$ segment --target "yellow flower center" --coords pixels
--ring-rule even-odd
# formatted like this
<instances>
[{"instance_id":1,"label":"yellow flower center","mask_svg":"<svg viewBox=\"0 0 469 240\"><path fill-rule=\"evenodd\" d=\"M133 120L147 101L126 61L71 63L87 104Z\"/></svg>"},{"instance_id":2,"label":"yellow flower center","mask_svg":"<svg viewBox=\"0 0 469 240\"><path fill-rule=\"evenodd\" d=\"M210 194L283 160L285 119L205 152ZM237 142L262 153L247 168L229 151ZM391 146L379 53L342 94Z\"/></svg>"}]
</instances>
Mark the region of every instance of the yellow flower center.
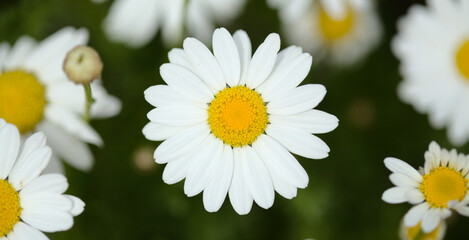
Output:
<instances>
[{"instance_id":1,"label":"yellow flower center","mask_svg":"<svg viewBox=\"0 0 469 240\"><path fill-rule=\"evenodd\" d=\"M4 120L17 126L21 133L26 133L34 129L36 125L43 117L44 108L46 103L45 94L45 89L34 75L23 71L11 71L0 74L0 118L3 118Z\"/></svg>"},{"instance_id":2,"label":"yellow flower center","mask_svg":"<svg viewBox=\"0 0 469 240\"><path fill-rule=\"evenodd\" d=\"M457 67L461 74L465 77L468 82L469 80L469 40L468 40L461 46L456 55L456 61Z\"/></svg>"},{"instance_id":3,"label":"yellow flower center","mask_svg":"<svg viewBox=\"0 0 469 240\"><path fill-rule=\"evenodd\" d=\"M419 239L422 240L435 240L439 239L437 238L442 227L443 222L439 224L437 228L431 232L427 233L423 233ZM416 226L408 228L406 228L406 233L405 231L407 238L405 239L416 239L416 238L420 231L421 223L420 221Z\"/></svg>"},{"instance_id":4,"label":"yellow flower center","mask_svg":"<svg viewBox=\"0 0 469 240\"><path fill-rule=\"evenodd\" d=\"M12 231L13 227L16 223L20 221L20 214L22 210L19 200L19 196L18 194L9 182L4 180L0 180L0 238Z\"/></svg>"},{"instance_id":5,"label":"yellow flower center","mask_svg":"<svg viewBox=\"0 0 469 240\"><path fill-rule=\"evenodd\" d=\"M462 176L461 172L445 167L440 167L433 170L428 174L423 176L423 180L420 186L421 191L424 195L426 200L430 205L431 207L438 208L447 208L447 202L453 200L462 200L465 196L468 189L467 185L469 180Z\"/></svg>"},{"instance_id":6,"label":"yellow flower center","mask_svg":"<svg viewBox=\"0 0 469 240\"><path fill-rule=\"evenodd\" d=\"M347 14L343 18L339 19L335 19L328 15L325 10L321 6L319 16L319 25L321 32L323 36L327 42L333 42L343 37L350 32L353 26L354 22L354 18L352 10L349 6L347 10Z\"/></svg>"},{"instance_id":7,"label":"yellow flower center","mask_svg":"<svg viewBox=\"0 0 469 240\"><path fill-rule=\"evenodd\" d=\"M266 111L266 107L260 95L256 92L244 86L239 86L231 88L227 88L218 93L215 98L211 103L208 110L208 120L212 133L226 143L234 147L244 146L250 144L255 141L258 136L263 133L268 122L268 116Z\"/></svg>"}]
</instances>

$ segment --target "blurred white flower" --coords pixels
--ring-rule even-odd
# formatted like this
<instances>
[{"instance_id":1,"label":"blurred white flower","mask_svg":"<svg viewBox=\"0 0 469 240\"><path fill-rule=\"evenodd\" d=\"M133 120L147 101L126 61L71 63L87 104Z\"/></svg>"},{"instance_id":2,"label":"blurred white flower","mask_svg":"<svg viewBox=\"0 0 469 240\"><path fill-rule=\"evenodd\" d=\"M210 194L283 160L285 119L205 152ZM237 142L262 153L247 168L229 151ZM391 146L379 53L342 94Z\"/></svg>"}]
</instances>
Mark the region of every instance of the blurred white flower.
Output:
<instances>
[{"instance_id":1,"label":"blurred white flower","mask_svg":"<svg viewBox=\"0 0 469 240\"><path fill-rule=\"evenodd\" d=\"M82 117L85 107L85 99L83 87L70 81L63 71L62 67L67 52L77 45L86 45L88 38L88 31L84 29L75 29L71 27L66 27L55 33L39 43L27 36L22 37L10 48L9 43L0 43L0 117L17 126L23 136L27 136L34 131L42 131L48 136L49 144L53 150L52 160L46 171L57 172L63 171L61 162L57 158L61 158L76 168L82 170L89 170L93 164L93 156L86 142L100 146L104 143L98 134ZM91 85L93 96L96 100L91 109L91 118L107 118L115 115L121 110L121 102L116 98L109 95L99 81L94 81Z\"/></svg>"},{"instance_id":2,"label":"blurred white flower","mask_svg":"<svg viewBox=\"0 0 469 240\"><path fill-rule=\"evenodd\" d=\"M0 214L0 239L12 239L23 240L40 239L45 240L49 239L41 232L55 232L69 230L73 225L73 217L82 213L85 204L78 198L70 195L63 194L68 188L67 180L64 176L57 174L40 175L50 160L51 150L46 144L46 136L42 133L36 133L28 137L21 148L19 131L14 125L8 124L2 119L0 119Z\"/></svg>"},{"instance_id":3,"label":"blurred white flower","mask_svg":"<svg viewBox=\"0 0 469 240\"><path fill-rule=\"evenodd\" d=\"M215 27L214 23L225 24L230 20L237 16L244 6L246 0L116 0L112 5L106 18L103 24L104 30L111 39L118 42L122 42L132 47L140 47L148 43L156 34L160 30L164 43L169 46L179 44L184 36L184 30L186 29L188 34L196 37L207 43L211 41L210 37Z\"/></svg>"},{"instance_id":4,"label":"blurred white flower","mask_svg":"<svg viewBox=\"0 0 469 240\"><path fill-rule=\"evenodd\" d=\"M408 14L398 22L398 35L393 39L392 48L395 54L401 61L400 71L404 79L399 86L398 93L402 100L413 105L418 112L428 114L432 126L439 129L446 127L449 140L456 145L461 145L467 142L469 137L469 77L469 1L456 0L452 1L429 0L427 6L415 5L411 7Z\"/></svg>"},{"instance_id":5,"label":"blurred white flower","mask_svg":"<svg viewBox=\"0 0 469 240\"><path fill-rule=\"evenodd\" d=\"M393 204L407 202L416 205L409 210L405 216L403 222L406 227L413 227L421 222L421 228L424 233L429 233L436 229L444 219L449 218L452 209L464 216L469 216L469 197L468 188L469 156L457 153L454 149L450 151L441 148L435 141L429 144L429 150L424 154L425 160L424 168L419 172L403 161L398 159L389 157L384 160L386 167L393 172L389 177L392 183L397 186L385 191L382 196L383 201Z\"/></svg>"},{"instance_id":6,"label":"blurred white flower","mask_svg":"<svg viewBox=\"0 0 469 240\"><path fill-rule=\"evenodd\" d=\"M270 34L252 55L250 39L244 31L238 31L232 36L225 28L218 28L213 35L213 54L204 44L193 38L188 38L183 42L184 49L174 49L169 52L170 63L164 64L160 67L160 74L167 85L152 86L145 91L145 99L156 108L148 113L149 122L142 131L148 140L163 141L154 152L155 161L160 164L167 163L163 175L163 180L170 185L185 179L184 192L191 197L203 192L203 201L205 209L210 212L219 211L228 192L233 207L238 214L246 214L250 212L253 200L260 206L267 209L273 206L275 191L286 198L290 199L296 196L297 188L305 188L308 183L308 176L306 172L290 152L306 158L321 159L328 156L329 148L326 143L312 133L317 134L329 132L338 127L338 119L333 115L314 109L322 100L326 93L325 87L318 84L309 84L298 86L309 73L313 58L296 46L289 47L279 53L280 39L278 34Z\"/></svg>"},{"instance_id":7,"label":"blurred white flower","mask_svg":"<svg viewBox=\"0 0 469 240\"><path fill-rule=\"evenodd\" d=\"M412 227L407 227L403 224L402 220L399 231L399 236L401 240L413 240L417 239L424 240L441 240L444 238L446 231L447 226L445 221L441 221L437 228L435 228L432 232L426 233L422 233L421 237L420 238L416 238L421 230L421 222L420 222L416 225Z\"/></svg>"},{"instance_id":8,"label":"blurred white flower","mask_svg":"<svg viewBox=\"0 0 469 240\"><path fill-rule=\"evenodd\" d=\"M381 25L376 14L372 0L321 0L317 1L311 0L268 0L270 6L278 9L282 26L282 29L290 43L294 44L298 44L315 55L327 58L333 63L342 65L353 64L362 58L379 43L382 33Z\"/></svg>"}]
</instances>

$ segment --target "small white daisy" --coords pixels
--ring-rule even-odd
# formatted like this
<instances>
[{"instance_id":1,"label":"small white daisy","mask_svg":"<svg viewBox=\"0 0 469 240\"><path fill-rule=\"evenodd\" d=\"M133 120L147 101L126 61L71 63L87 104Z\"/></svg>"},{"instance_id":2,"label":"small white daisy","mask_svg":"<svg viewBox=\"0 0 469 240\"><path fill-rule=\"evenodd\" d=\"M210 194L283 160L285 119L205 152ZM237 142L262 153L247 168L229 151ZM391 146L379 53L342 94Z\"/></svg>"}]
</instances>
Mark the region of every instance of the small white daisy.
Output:
<instances>
[{"instance_id":1,"label":"small white daisy","mask_svg":"<svg viewBox=\"0 0 469 240\"><path fill-rule=\"evenodd\" d=\"M147 116L151 121L143 129L144 134L149 140L159 141L164 140L155 151L154 156L156 162L160 164L167 163L163 175L163 180L170 185L185 179L184 192L189 196L194 196L203 191L203 202L206 210L210 212L218 211L224 201L227 191L235 211L240 214L249 214L253 200L260 206L267 209L272 206L274 199L274 190L286 198L290 199L296 196L297 188L305 188L308 183L308 176L306 172L290 152L307 158L320 159L328 156L329 148L322 140L311 133L326 133L338 127L338 119L333 115L314 109L321 101L327 92L323 85L315 84L299 85L309 73L313 58L307 53L303 53L301 48L293 46L278 53L280 46L279 34L270 34L251 57L251 41L245 31L238 31L232 36L225 28L218 28L213 35L213 53L199 41L193 38L188 38L183 42L184 49L174 49L168 53L170 62L161 66L160 73L167 85L152 86L145 91L145 99L156 108L149 112Z\"/></svg>"},{"instance_id":2,"label":"small white daisy","mask_svg":"<svg viewBox=\"0 0 469 240\"><path fill-rule=\"evenodd\" d=\"M410 209L404 218L404 225L411 228L421 222L421 227L424 233L432 232L442 221L451 215L451 209L453 209L462 215L469 216L469 200L468 187L469 157L462 154L458 154L454 149L450 151L443 149L436 143L432 142L429 146L429 150L425 152L425 162L424 167L419 172L403 161L395 158L386 158L384 162L387 168L393 172L390 176L390 179L396 186L385 191L382 196L382 200L393 204L407 202L417 205Z\"/></svg>"},{"instance_id":3,"label":"small white daisy","mask_svg":"<svg viewBox=\"0 0 469 240\"><path fill-rule=\"evenodd\" d=\"M230 20L237 16L244 6L246 0L116 0L112 5L106 18L103 23L103 27L108 36L113 40L118 42L122 42L132 47L140 47L148 43L156 34L160 28L163 40L166 45L175 45L180 43L184 36L184 30L187 30L189 35L193 35L205 42L209 42L211 34L215 28L214 23L226 24Z\"/></svg>"},{"instance_id":4,"label":"small white daisy","mask_svg":"<svg viewBox=\"0 0 469 240\"><path fill-rule=\"evenodd\" d=\"M48 163L52 153L50 148L46 144L46 136L42 133L37 133L30 136L21 147L19 130L13 125L8 124L2 119L0 119L0 216L0 240L27 240L38 239L45 240L49 238L41 232L55 232L69 230L73 225L73 217L82 213L85 204L79 198L64 194L68 187L67 179L63 175L57 174L40 175Z\"/></svg>"},{"instance_id":5,"label":"small white daisy","mask_svg":"<svg viewBox=\"0 0 469 240\"><path fill-rule=\"evenodd\" d=\"M71 27L66 27L39 43L27 36L22 37L10 48L8 43L0 43L0 117L17 126L22 135L26 136L35 131L42 131L48 136L49 144L53 150L54 155L47 171L60 172L62 165L56 158L62 158L74 167L83 170L89 170L93 164L93 157L89 148L86 143L102 146L102 140L96 132L82 117L85 107L85 99L83 87L68 80L62 68L63 62L68 51L78 45L86 45L88 37L87 29L75 29ZM91 84L93 95L96 100L91 109L91 117L98 118L107 118L115 115L120 111L121 103L117 98L109 95L98 80Z\"/></svg>"},{"instance_id":6,"label":"small white daisy","mask_svg":"<svg viewBox=\"0 0 469 240\"><path fill-rule=\"evenodd\" d=\"M399 94L402 100L413 105L418 112L428 114L431 124L436 128L448 127L447 133L450 140L453 144L460 145L468 141L469 137L469 81L469 23L469 1L456 0L452 1L428 0L428 6L415 5L411 7L408 14L398 22L398 35L393 39L392 48L395 54L401 61L400 71L404 79L399 86Z\"/></svg>"},{"instance_id":7,"label":"small white daisy","mask_svg":"<svg viewBox=\"0 0 469 240\"><path fill-rule=\"evenodd\" d=\"M432 231L428 233L425 233L421 232L421 222L419 222L416 226L410 227L406 227L402 221L400 227L399 232L399 236L401 240L414 240L418 239L423 240L441 240L444 238L446 231L447 226L445 221L441 221L441 223ZM416 238L419 237L421 238Z\"/></svg>"},{"instance_id":8,"label":"small white daisy","mask_svg":"<svg viewBox=\"0 0 469 240\"><path fill-rule=\"evenodd\" d=\"M278 9L283 30L290 43L298 44L317 55L325 56L331 60L331 62L339 64L352 64L359 60L378 44L381 36L381 27L371 0L322 0L318 1L310 0L268 0L269 4L273 7Z\"/></svg>"}]
</instances>

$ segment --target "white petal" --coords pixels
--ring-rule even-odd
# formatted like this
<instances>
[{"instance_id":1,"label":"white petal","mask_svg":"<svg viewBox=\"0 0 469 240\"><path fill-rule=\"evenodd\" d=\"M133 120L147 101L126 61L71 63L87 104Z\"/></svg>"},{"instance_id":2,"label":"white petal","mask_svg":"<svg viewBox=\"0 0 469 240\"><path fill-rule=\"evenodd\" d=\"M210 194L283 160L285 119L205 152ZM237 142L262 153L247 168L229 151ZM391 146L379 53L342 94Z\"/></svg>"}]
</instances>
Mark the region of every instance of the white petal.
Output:
<instances>
[{"instance_id":1,"label":"white petal","mask_svg":"<svg viewBox=\"0 0 469 240\"><path fill-rule=\"evenodd\" d=\"M142 132L147 139L149 140L156 141L161 141L166 139L180 132L189 128L191 127L187 126L171 126L163 124L151 122L150 122L146 124L142 130Z\"/></svg>"},{"instance_id":2,"label":"white petal","mask_svg":"<svg viewBox=\"0 0 469 240\"><path fill-rule=\"evenodd\" d=\"M322 159L327 157L330 150L326 143L319 138L302 130L295 128L279 125L272 124L267 126L266 131L267 134L282 144L286 148L291 152L296 154L307 158L318 159Z\"/></svg>"},{"instance_id":3,"label":"white petal","mask_svg":"<svg viewBox=\"0 0 469 240\"><path fill-rule=\"evenodd\" d=\"M73 206L72 200L68 198L61 194L45 193L39 193L35 194L22 194L20 200L20 204L23 209L27 211L33 211L36 209L46 209L62 211L68 212Z\"/></svg>"},{"instance_id":4,"label":"white petal","mask_svg":"<svg viewBox=\"0 0 469 240\"><path fill-rule=\"evenodd\" d=\"M469 217L469 206L464 206L454 209L460 214L464 216Z\"/></svg>"},{"instance_id":5,"label":"white petal","mask_svg":"<svg viewBox=\"0 0 469 240\"><path fill-rule=\"evenodd\" d=\"M55 125L46 121L42 121L38 126L38 129L41 129L48 137L48 144L52 149L55 155L64 159L68 163L74 167L80 170L84 171L88 171L92 168L94 163L94 159L92 154L87 144L81 141L76 137L67 132L59 126L55 126Z\"/></svg>"},{"instance_id":6,"label":"white petal","mask_svg":"<svg viewBox=\"0 0 469 240\"><path fill-rule=\"evenodd\" d=\"M192 165L193 154L191 153L198 150L196 149L195 148L192 152L188 153L181 157L172 161L169 161L165 167L163 173L162 178L165 183L170 184L174 184L180 181L186 177L188 172L188 171Z\"/></svg>"},{"instance_id":7,"label":"white petal","mask_svg":"<svg viewBox=\"0 0 469 240\"><path fill-rule=\"evenodd\" d=\"M252 146L263 160L268 168L270 173L274 172L285 181L290 184L299 188L304 188L307 186L309 179L307 173L294 157L281 144L274 140L270 137L266 135L262 134L257 139L252 145Z\"/></svg>"},{"instance_id":8,"label":"white petal","mask_svg":"<svg viewBox=\"0 0 469 240\"><path fill-rule=\"evenodd\" d=\"M85 204L82 200L74 196L70 195L63 195L68 198L69 198L72 203L72 207L70 210L70 214L71 212L72 216L77 216L81 214L84 210Z\"/></svg>"},{"instance_id":9,"label":"white petal","mask_svg":"<svg viewBox=\"0 0 469 240\"><path fill-rule=\"evenodd\" d=\"M150 111L146 116L153 122L173 126L189 126L197 124L206 122L208 118L208 114L207 110L191 105L175 105L171 106L164 106L156 108Z\"/></svg>"},{"instance_id":10,"label":"white petal","mask_svg":"<svg viewBox=\"0 0 469 240\"><path fill-rule=\"evenodd\" d=\"M404 217L404 225L408 227L412 227L418 224L422 219L426 212L428 212L430 207L428 204L429 203L424 202L411 208L406 214Z\"/></svg>"},{"instance_id":11,"label":"white petal","mask_svg":"<svg viewBox=\"0 0 469 240\"><path fill-rule=\"evenodd\" d=\"M382 196L382 200L388 203L394 204L398 203L402 203L407 201L405 194L409 189L408 188L398 187L395 187L388 189L384 192Z\"/></svg>"},{"instance_id":12,"label":"white petal","mask_svg":"<svg viewBox=\"0 0 469 240\"><path fill-rule=\"evenodd\" d=\"M412 204L418 204L424 201L425 199L425 198L422 192L417 188L413 188L405 193L405 197L406 197L408 202Z\"/></svg>"},{"instance_id":13,"label":"white petal","mask_svg":"<svg viewBox=\"0 0 469 240\"><path fill-rule=\"evenodd\" d=\"M241 159L246 157L245 151L240 148L234 148L233 151L234 155L233 159L234 161L233 176L230 187L229 191L229 195L230 201L234 209L237 213L241 215L245 215L249 213L252 207L253 199L247 188L246 184L243 177L243 171L241 163Z\"/></svg>"},{"instance_id":14,"label":"white petal","mask_svg":"<svg viewBox=\"0 0 469 240\"><path fill-rule=\"evenodd\" d=\"M35 40L28 36L23 36L19 38L15 44L10 50L6 59L4 67L6 69L17 69L21 68L23 63L28 55L34 48L36 44Z\"/></svg>"},{"instance_id":15,"label":"white petal","mask_svg":"<svg viewBox=\"0 0 469 240\"><path fill-rule=\"evenodd\" d=\"M40 176L32 181L27 185L20 191L20 196L25 195L35 194L42 193L53 193L60 194L66 191L68 187L68 183L66 178L60 174L46 174Z\"/></svg>"},{"instance_id":16,"label":"white petal","mask_svg":"<svg viewBox=\"0 0 469 240\"><path fill-rule=\"evenodd\" d=\"M263 82L264 82L271 73L276 61L277 54L280 48L280 38L278 34L273 33L268 36L265 40L258 48L254 54L250 63L248 71L247 76L246 86L252 89L256 88Z\"/></svg>"},{"instance_id":17,"label":"white petal","mask_svg":"<svg viewBox=\"0 0 469 240\"><path fill-rule=\"evenodd\" d=\"M69 109L63 107L58 105L48 105L45 109L45 116L48 121L62 127L72 134L76 136L83 141L97 145L102 146L103 142L101 138L95 130L77 114Z\"/></svg>"},{"instance_id":18,"label":"white petal","mask_svg":"<svg viewBox=\"0 0 469 240\"><path fill-rule=\"evenodd\" d=\"M26 208L21 211L21 219L28 224L42 231L47 232L63 231L67 230L71 228L73 224L73 219L72 215L68 212L54 209L46 208L34 208L30 209Z\"/></svg>"},{"instance_id":19,"label":"white petal","mask_svg":"<svg viewBox=\"0 0 469 240\"><path fill-rule=\"evenodd\" d=\"M173 64L163 64L160 68L160 73L163 79L170 87L181 95L189 99L197 102L208 103L214 98L213 94L209 88L211 86L206 83L202 82L206 80L196 75L192 72L186 68L179 65ZM198 67L198 65L194 65Z\"/></svg>"},{"instance_id":20,"label":"white petal","mask_svg":"<svg viewBox=\"0 0 469 240\"><path fill-rule=\"evenodd\" d=\"M271 178L269 173L263 161L251 147L247 146L242 148L242 151L246 151L246 157L240 159L244 180L247 187L253 198L259 206L266 209L271 207L273 204L275 195L273 186Z\"/></svg>"},{"instance_id":21,"label":"white petal","mask_svg":"<svg viewBox=\"0 0 469 240\"><path fill-rule=\"evenodd\" d=\"M421 224L421 228L424 233L429 233L431 232L439 225L441 218L438 210L434 209L430 209L424 216Z\"/></svg>"},{"instance_id":22,"label":"white petal","mask_svg":"<svg viewBox=\"0 0 469 240\"><path fill-rule=\"evenodd\" d=\"M195 72L193 66L188 58L187 54L185 53L183 49L178 48L174 48L168 53L168 57L171 64L172 63L180 65L188 69L193 72Z\"/></svg>"},{"instance_id":23,"label":"white petal","mask_svg":"<svg viewBox=\"0 0 469 240\"><path fill-rule=\"evenodd\" d=\"M49 147L45 146L38 149L33 152L25 159L16 163L9 176L9 181L16 190L20 190L30 182L39 176L41 172L42 172L49 162L52 152Z\"/></svg>"},{"instance_id":24,"label":"white petal","mask_svg":"<svg viewBox=\"0 0 469 240\"><path fill-rule=\"evenodd\" d=\"M389 157L384 160L384 162L385 166L391 171L397 173L401 173L407 176L420 183L423 179L419 172L405 162L401 160L396 158Z\"/></svg>"},{"instance_id":25,"label":"white petal","mask_svg":"<svg viewBox=\"0 0 469 240\"><path fill-rule=\"evenodd\" d=\"M14 125L10 124L6 124L0 131L0 178L5 179L9 174L17 158L20 145L20 138L18 129Z\"/></svg>"},{"instance_id":26,"label":"white petal","mask_svg":"<svg viewBox=\"0 0 469 240\"><path fill-rule=\"evenodd\" d=\"M285 92L297 87L306 77L311 69L312 61L312 57L308 53L304 53L290 60L285 59L283 63L279 63L272 74L259 88L258 90L261 94L264 100L268 102L276 98L281 95Z\"/></svg>"},{"instance_id":27,"label":"white petal","mask_svg":"<svg viewBox=\"0 0 469 240\"><path fill-rule=\"evenodd\" d=\"M313 109L308 111L301 113L293 115L269 115L269 122L272 124L277 124L286 125L292 127L298 128L310 133L326 133L331 131L335 129L338 125L338 120L335 116L325 112Z\"/></svg>"},{"instance_id":28,"label":"white petal","mask_svg":"<svg viewBox=\"0 0 469 240\"><path fill-rule=\"evenodd\" d=\"M30 156L30 154L37 150L37 149L45 146L46 144L46 137L44 133L40 132L34 134L27 138L22 147L21 152L17 160L17 164L16 165L23 161Z\"/></svg>"},{"instance_id":29,"label":"white petal","mask_svg":"<svg viewBox=\"0 0 469 240\"><path fill-rule=\"evenodd\" d=\"M34 228L20 221L18 223L14 225L13 230L18 240L49 240L49 239L46 235ZM0 239L4 239L2 238L0 238Z\"/></svg>"},{"instance_id":30,"label":"white petal","mask_svg":"<svg viewBox=\"0 0 469 240\"><path fill-rule=\"evenodd\" d=\"M274 115L275 114L286 115L302 113L315 107L322 101L326 93L326 89L323 85L315 84L307 84L291 90L286 92L273 100L267 104L267 112Z\"/></svg>"},{"instance_id":31,"label":"white petal","mask_svg":"<svg viewBox=\"0 0 469 240\"><path fill-rule=\"evenodd\" d=\"M221 159L221 163L220 167L216 171L211 181L205 189L203 195L203 201L205 209L209 212L215 212L219 210L223 203L227 194L232 179L233 173L233 151L230 145L225 145Z\"/></svg>"},{"instance_id":32,"label":"white petal","mask_svg":"<svg viewBox=\"0 0 469 240\"><path fill-rule=\"evenodd\" d=\"M391 182L397 186L402 187L413 188L417 188L421 185L420 184L406 175L405 175L401 173L392 173L389 178L390 178Z\"/></svg>"},{"instance_id":33,"label":"white petal","mask_svg":"<svg viewBox=\"0 0 469 240\"><path fill-rule=\"evenodd\" d=\"M200 78L203 81L209 86L213 93L220 91L225 88L226 84L224 80L224 76L219 64L213 55L210 51L206 46L196 39L192 38L186 38L183 43L184 49L190 60L193 66L196 73Z\"/></svg>"},{"instance_id":34,"label":"white petal","mask_svg":"<svg viewBox=\"0 0 469 240\"><path fill-rule=\"evenodd\" d=\"M4 65L10 48L10 46L9 44L5 42L1 42L0 45L0 69L4 69Z\"/></svg>"},{"instance_id":35,"label":"white petal","mask_svg":"<svg viewBox=\"0 0 469 240\"><path fill-rule=\"evenodd\" d=\"M179 157L190 151L199 144L209 135L210 131L209 127L205 124L201 124L186 130L175 135L171 137L165 141L161 143L155 151L154 156L155 161L160 164L166 163Z\"/></svg>"},{"instance_id":36,"label":"white petal","mask_svg":"<svg viewBox=\"0 0 469 240\"><path fill-rule=\"evenodd\" d=\"M147 102L148 102L155 107L158 107L172 105L187 104L191 102L186 99L183 95L181 95L175 90L166 85L155 85L150 87L144 91L144 95Z\"/></svg>"},{"instance_id":37,"label":"white petal","mask_svg":"<svg viewBox=\"0 0 469 240\"><path fill-rule=\"evenodd\" d=\"M240 76L239 85L243 85L246 84L247 75L252 53L252 48L250 40L246 32L242 30L239 30L234 33L233 38L237 46L240 59L241 74Z\"/></svg>"},{"instance_id":38,"label":"white petal","mask_svg":"<svg viewBox=\"0 0 469 240\"><path fill-rule=\"evenodd\" d=\"M214 31L212 45L213 43L213 49L214 55L218 62L225 77L226 83L231 87L238 85L241 73L240 58L237 47L233 38L228 31L224 28L219 28Z\"/></svg>"},{"instance_id":39,"label":"white petal","mask_svg":"<svg viewBox=\"0 0 469 240\"><path fill-rule=\"evenodd\" d=\"M191 167L188 172L185 182L184 187L184 191L187 196L191 197L196 195L203 191L204 188L209 184L222 162L221 156L222 156L224 146L222 141L221 141L210 134L200 145L199 149L194 153L193 158L193 162Z\"/></svg>"}]
</instances>

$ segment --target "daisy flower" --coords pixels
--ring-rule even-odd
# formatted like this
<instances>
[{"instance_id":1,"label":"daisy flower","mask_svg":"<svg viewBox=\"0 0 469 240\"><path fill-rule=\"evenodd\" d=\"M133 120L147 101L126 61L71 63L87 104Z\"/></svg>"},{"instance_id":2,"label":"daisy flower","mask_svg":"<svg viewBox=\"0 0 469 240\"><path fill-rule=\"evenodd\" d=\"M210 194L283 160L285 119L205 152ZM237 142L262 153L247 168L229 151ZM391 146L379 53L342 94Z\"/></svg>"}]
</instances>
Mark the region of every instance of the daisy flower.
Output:
<instances>
[{"instance_id":1,"label":"daisy flower","mask_svg":"<svg viewBox=\"0 0 469 240\"><path fill-rule=\"evenodd\" d=\"M34 131L42 131L48 136L49 142L54 154L47 171L62 172L62 165L56 158L61 158L74 167L81 170L89 170L93 164L93 157L89 148L86 143L102 146L103 141L97 133L82 117L85 107L85 100L83 87L68 80L62 69L63 62L68 51L78 45L85 45L88 38L88 33L86 29L75 29L67 26L39 43L27 36L23 36L11 47L6 43L0 43L0 117L17 126L22 136L27 136ZM120 110L121 105L119 100L109 95L98 80L90 84L96 101L91 108L91 116L97 118L106 118L116 115Z\"/></svg>"},{"instance_id":2,"label":"daisy flower","mask_svg":"<svg viewBox=\"0 0 469 240\"><path fill-rule=\"evenodd\" d=\"M211 34L215 28L214 23L220 23L225 24L237 16L244 6L246 0L116 0L112 5L106 18L103 23L103 27L109 38L115 41L124 43L132 47L140 47L152 40L160 28L163 40L166 45L173 45L178 44L184 36L184 31L187 30L189 35L194 35L205 42L209 42Z\"/></svg>"},{"instance_id":3,"label":"daisy flower","mask_svg":"<svg viewBox=\"0 0 469 240\"><path fill-rule=\"evenodd\" d=\"M383 201L393 204L407 202L417 205L410 209L404 218L404 224L407 228L415 226L421 222L421 227L424 233L432 232L445 219L451 215L451 210L454 210L460 214L465 216L469 216L469 200L468 187L469 157L462 154L458 154L454 149L450 151L441 148L435 141L429 144L429 149L425 154L425 163L423 168L419 172L403 161L395 158L386 158L384 161L386 167L393 172L390 176L390 179L396 186L385 191L382 196Z\"/></svg>"},{"instance_id":4,"label":"daisy flower","mask_svg":"<svg viewBox=\"0 0 469 240\"><path fill-rule=\"evenodd\" d=\"M307 53L303 53L301 48L293 46L278 53L280 46L279 34L270 34L252 56L250 39L244 31L238 31L232 36L224 27L214 30L213 39L213 54L205 45L193 38L187 38L183 45L184 49L174 49L168 53L170 62L160 67L160 73L163 79L168 85L157 85L149 88L144 92L146 100L156 108L148 113L149 122L142 131L148 140L163 141L154 152L155 161L160 164L167 163L163 175L163 180L170 185L185 178L184 193L190 197L196 195L203 191L203 201L205 209L210 212L218 211L228 193L231 203L238 214L248 214L251 208L253 200L261 207L267 209L273 205L275 191L289 200L296 196L297 188L305 188L308 183L308 176L306 172L290 152L306 158L321 159L328 156L329 148L321 139L310 133L326 133L338 127L338 119L333 115L314 109L321 101L327 92L323 85L315 84L299 85L309 73L313 58Z\"/></svg>"},{"instance_id":5,"label":"daisy flower","mask_svg":"<svg viewBox=\"0 0 469 240\"><path fill-rule=\"evenodd\" d=\"M82 213L85 204L79 198L64 194L68 187L67 179L59 174L52 174L40 175L48 163L51 156L51 150L46 144L46 137L42 132L31 135L20 147L20 135L18 130L13 124L7 124L4 120L0 119L0 224L0 239L11 240L25 240L38 239L45 240L49 238L41 232L65 231L71 228L73 224L73 217Z\"/></svg>"},{"instance_id":6,"label":"daisy flower","mask_svg":"<svg viewBox=\"0 0 469 240\"><path fill-rule=\"evenodd\" d=\"M428 6L415 5L411 7L408 14L398 22L398 35L393 39L392 48L395 54L401 61L400 71L404 79L399 86L398 92L402 100L413 105L416 110L421 113L427 113L433 127L440 128L447 127L447 134L450 141L456 145L463 145L469 138L469 110L467 106L469 102L469 23L469 2L460 0L450 1L428 0Z\"/></svg>"},{"instance_id":7,"label":"daisy flower","mask_svg":"<svg viewBox=\"0 0 469 240\"><path fill-rule=\"evenodd\" d=\"M401 240L414 240L418 239L423 240L441 240L444 238L446 231L446 223L445 221L441 221L441 223L432 231L428 233L419 232L421 231L421 222L420 222L415 226L411 227L407 227L402 223L401 223L399 235ZM420 238L417 238L420 233Z\"/></svg>"},{"instance_id":8,"label":"daisy flower","mask_svg":"<svg viewBox=\"0 0 469 240\"><path fill-rule=\"evenodd\" d=\"M331 62L338 64L350 64L354 63L365 55L378 44L381 36L381 27L371 0L321 0L317 1L311 0L268 0L270 6L278 9L283 30L288 39L292 43L299 44L307 50L319 55L328 57Z\"/></svg>"}]
</instances>

